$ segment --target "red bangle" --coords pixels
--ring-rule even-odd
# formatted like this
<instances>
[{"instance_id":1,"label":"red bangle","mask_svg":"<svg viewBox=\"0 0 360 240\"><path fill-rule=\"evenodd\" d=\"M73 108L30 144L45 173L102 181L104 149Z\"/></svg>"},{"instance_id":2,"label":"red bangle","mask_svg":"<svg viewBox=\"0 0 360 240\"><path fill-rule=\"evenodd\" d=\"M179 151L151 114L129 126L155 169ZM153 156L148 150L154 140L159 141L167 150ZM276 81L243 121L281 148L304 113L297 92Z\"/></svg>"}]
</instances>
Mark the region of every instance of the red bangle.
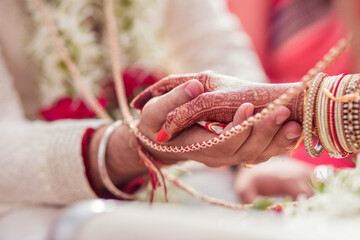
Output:
<instances>
[{"instance_id":1,"label":"red bangle","mask_svg":"<svg viewBox=\"0 0 360 240\"><path fill-rule=\"evenodd\" d=\"M346 151L342 148L337 135L336 136L335 117L334 113L335 111L335 106L334 101L330 100L329 103L329 123L330 135L335 147L337 151L343 155L346 155ZM331 90L332 94L335 96L338 89L340 83L343 79L345 75L346 74L342 74L342 75L334 84Z\"/></svg>"},{"instance_id":2,"label":"red bangle","mask_svg":"<svg viewBox=\"0 0 360 240\"><path fill-rule=\"evenodd\" d=\"M91 139L94 134L96 130L91 128L87 128L84 133L81 143L82 149L82 155L85 169L85 173L89 183L91 187L97 196L99 197L101 196L101 192L96 188L91 176L90 164L89 149Z\"/></svg>"}]
</instances>

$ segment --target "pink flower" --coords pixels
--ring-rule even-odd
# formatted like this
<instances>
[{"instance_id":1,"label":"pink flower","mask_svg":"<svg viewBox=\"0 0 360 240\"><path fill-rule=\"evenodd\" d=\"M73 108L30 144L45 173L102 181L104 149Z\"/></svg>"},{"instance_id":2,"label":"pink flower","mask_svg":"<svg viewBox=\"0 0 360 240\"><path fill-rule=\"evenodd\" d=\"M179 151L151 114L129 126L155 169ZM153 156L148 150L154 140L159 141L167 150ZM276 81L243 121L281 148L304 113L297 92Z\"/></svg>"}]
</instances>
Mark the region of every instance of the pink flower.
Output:
<instances>
[{"instance_id":1,"label":"pink flower","mask_svg":"<svg viewBox=\"0 0 360 240\"><path fill-rule=\"evenodd\" d=\"M87 107L84 101L80 99L73 99L71 98L67 97L61 99L54 105L48 108L42 109L40 110L40 114L42 115L44 119L48 121L52 121L62 119L84 119L91 118L95 117L95 113ZM106 100L102 98L103 99L99 99L99 103L104 107L106 106Z\"/></svg>"},{"instance_id":2,"label":"pink flower","mask_svg":"<svg viewBox=\"0 0 360 240\"><path fill-rule=\"evenodd\" d=\"M127 98L130 99L134 97L138 93L147 87L153 84L159 80L164 75L157 71L150 71L138 65L135 65L125 69L122 75L124 82L126 94ZM109 78L104 85L103 85L99 95L104 98L110 103L117 103L117 99L116 95L115 86L113 78Z\"/></svg>"},{"instance_id":3,"label":"pink flower","mask_svg":"<svg viewBox=\"0 0 360 240\"><path fill-rule=\"evenodd\" d=\"M82 119L91 118L95 117L95 113L90 109L86 106L85 102L81 99L73 99L69 97L66 97L61 99L56 103L52 106L48 108L41 109L40 113L46 121L52 121L62 119ZM123 76L126 93L127 97L130 98L134 97L138 92L151 85L160 79L161 74L155 71L151 72L140 66L133 66L128 68L123 72ZM111 110L118 107L116 94L114 82L111 77L101 88L99 92L99 96L98 100L100 104L104 107L109 108L106 110Z\"/></svg>"},{"instance_id":4,"label":"pink flower","mask_svg":"<svg viewBox=\"0 0 360 240\"><path fill-rule=\"evenodd\" d=\"M161 75L159 72L153 71L152 72L140 66L134 66L127 68L123 73L123 77L126 90L126 94L128 98L134 97L134 95L138 93L145 88L153 84L158 81L161 77Z\"/></svg>"}]
</instances>

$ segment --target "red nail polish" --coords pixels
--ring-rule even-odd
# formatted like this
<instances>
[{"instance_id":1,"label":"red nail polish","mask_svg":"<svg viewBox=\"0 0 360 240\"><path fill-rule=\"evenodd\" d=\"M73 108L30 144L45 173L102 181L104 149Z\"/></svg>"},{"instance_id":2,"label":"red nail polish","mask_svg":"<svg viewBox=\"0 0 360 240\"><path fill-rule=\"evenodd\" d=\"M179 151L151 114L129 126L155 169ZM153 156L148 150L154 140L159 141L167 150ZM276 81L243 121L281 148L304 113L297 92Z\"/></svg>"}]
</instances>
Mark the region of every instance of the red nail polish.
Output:
<instances>
[{"instance_id":1,"label":"red nail polish","mask_svg":"<svg viewBox=\"0 0 360 240\"><path fill-rule=\"evenodd\" d=\"M156 139L157 142L160 143L167 141L169 137L167 133L165 132L164 128L160 128L162 129L158 132Z\"/></svg>"}]
</instances>

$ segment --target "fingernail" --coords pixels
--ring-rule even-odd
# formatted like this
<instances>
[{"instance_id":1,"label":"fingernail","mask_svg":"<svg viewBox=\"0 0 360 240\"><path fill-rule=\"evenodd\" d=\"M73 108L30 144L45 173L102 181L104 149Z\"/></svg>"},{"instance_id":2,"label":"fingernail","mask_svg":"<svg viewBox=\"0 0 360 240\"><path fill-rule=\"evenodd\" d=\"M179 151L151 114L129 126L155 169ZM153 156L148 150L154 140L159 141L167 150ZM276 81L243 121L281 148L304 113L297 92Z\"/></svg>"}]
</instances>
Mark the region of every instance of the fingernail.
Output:
<instances>
[{"instance_id":1,"label":"fingernail","mask_svg":"<svg viewBox=\"0 0 360 240\"><path fill-rule=\"evenodd\" d=\"M288 116L286 115L279 115L281 116L277 116L276 119L276 124L280 125L281 124L287 119L288 119Z\"/></svg>"},{"instance_id":2,"label":"fingernail","mask_svg":"<svg viewBox=\"0 0 360 240\"><path fill-rule=\"evenodd\" d=\"M187 93L189 97L194 98L203 93L203 89L202 89L201 85L200 85L196 82L194 81L189 82L186 86L185 89L184 89L186 93Z\"/></svg>"},{"instance_id":3,"label":"fingernail","mask_svg":"<svg viewBox=\"0 0 360 240\"><path fill-rule=\"evenodd\" d=\"M152 98L152 93L149 91L142 93L136 97L135 98L130 104L133 107L138 109L142 109L145 104Z\"/></svg>"},{"instance_id":4,"label":"fingernail","mask_svg":"<svg viewBox=\"0 0 360 240\"><path fill-rule=\"evenodd\" d=\"M287 132L286 137L288 140L293 140L299 137L301 135L299 134L292 133L288 133Z\"/></svg>"},{"instance_id":5,"label":"fingernail","mask_svg":"<svg viewBox=\"0 0 360 240\"><path fill-rule=\"evenodd\" d=\"M254 166L254 164L251 164L247 162L243 162L242 164L241 162L241 167L248 168L253 168Z\"/></svg>"},{"instance_id":6,"label":"fingernail","mask_svg":"<svg viewBox=\"0 0 360 240\"><path fill-rule=\"evenodd\" d=\"M156 139L157 142L160 143L167 141L169 136L168 135L165 131L164 128L160 128L162 129L158 132Z\"/></svg>"},{"instance_id":7,"label":"fingernail","mask_svg":"<svg viewBox=\"0 0 360 240\"><path fill-rule=\"evenodd\" d=\"M256 165L252 164L245 164L245 168L249 168L250 169L254 167Z\"/></svg>"}]
</instances>

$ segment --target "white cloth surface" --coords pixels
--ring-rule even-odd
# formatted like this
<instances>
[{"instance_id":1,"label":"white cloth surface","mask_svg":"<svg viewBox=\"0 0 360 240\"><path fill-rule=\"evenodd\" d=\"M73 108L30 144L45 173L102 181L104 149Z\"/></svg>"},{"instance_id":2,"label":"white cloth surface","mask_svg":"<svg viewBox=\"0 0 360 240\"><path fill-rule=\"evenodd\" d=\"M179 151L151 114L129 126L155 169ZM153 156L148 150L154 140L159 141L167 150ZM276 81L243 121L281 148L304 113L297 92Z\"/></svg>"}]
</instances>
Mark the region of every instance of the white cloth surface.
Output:
<instances>
[{"instance_id":1,"label":"white cloth surface","mask_svg":"<svg viewBox=\"0 0 360 240\"><path fill-rule=\"evenodd\" d=\"M203 208L196 206L189 206L169 204L155 204L150 207L148 203L110 202L106 203L89 201L74 205L62 210L50 208L30 208L11 214L0 220L0 239L5 240L42 240L49 239L48 236L54 232L49 229L64 227L64 221L59 222L60 218L70 225L77 223L79 216L71 214L81 210L84 216L80 222L81 226L74 232L61 232L74 238L63 238L64 235L57 234L55 240L65 240L69 239L84 240L140 239L145 240L179 239L214 240L222 239L261 240L316 240L320 239L333 240L343 239L350 240L356 240L360 234L360 229L356 226L360 225L360 219L332 219L319 216L290 218L275 214L260 212L241 212L210 206Z\"/></svg>"},{"instance_id":2,"label":"white cloth surface","mask_svg":"<svg viewBox=\"0 0 360 240\"><path fill-rule=\"evenodd\" d=\"M61 211L61 209L52 207L26 206L28 207L22 207L0 219L0 239L5 240L47 240L54 222Z\"/></svg>"},{"instance_id":3,"label":"white cloth surface","mask_svg":"<svg viewBox=\"0 0 360 240\"><path fill-rule=\"evenodd\" d=\"M55 226L53 234L54 240L65 239L64 234L75 237L70 239L84 240L113 239L175 239L204 239L208 240L227 239L256 240L286 240L290 239L294 240L325 239L329 240L346 239L358 239L360 232L358 226L360 219L338 219L312 215L312 217L289 217L274 213L250 211L246 212L230 210L222 208L210 206L203 208L192 206L165 204L155 204L151 207L145 203L106 202L92 201L75 205L62 214ZM78 219L74 219L73 214L80 208L83 216L90 216L81 220L81 227L74 231L65 231L64 225L80 224ZM64 229L60 232L56 230ZM92 217L89 212L93 213Z\"/></svg>"},{"instance_id":4,"label":"white cloth surface","mask_svg":"<svg viewBox=\"0 0 360 240\"><path fill-rule=\"evenodd\" d=\"M16 211L10 211L2 218L0 218L0 240L15 240L19 239L26 240L46 240L53 231L55 226L60 226L64 235L63 224L58 223L60 214L66 213L70 208L70 214L65 221L72 225L76 225L80 219L82 225L92 218L90 213L88 207L75 208L71 205L68 207L63 208L31 206L16 206ZM236 201L236 197L233 191L231 191L232 181L232 176L227 169L211 169L205 172L203 166L196 164L190 164L189 168L195 169L181 178L182 181L192 186L199 191L217 197L222 198L228 201ZM172 207L162 206L167 204L155 204L156 208L160 210L159 214L164 214L163 209L178 209L172 214L170 211L167 218L173 219L174 214L178 211L200 209L196 214L200 221L203 213L216 211L219 212L232 212L225 209L211 206L191 196L184 192L177 190L176 196L178 205L170 204ZM155 239L151 236L156 236L161 233L157 230L141 235L134 235L133 230L136 225L139 231L147 222L142 222L138 224L130 221L126 225L132 229L126 236L122 235L122 239L147 239ZM118 209L118 214L123 211L120 209L130 207L130 211L125 214L133 211L134 217L141 212L153 215L157 222L158 211L148 212L149 203L138 203L129 205L127 204ZM76 235L80 227L75 226L70 231ZM111 207L110 212L116 210ZM62 240L67 239L60 235ZM104 236L98 239L107 239ZM20 232L17 230L23 226ZM95 213L100 211L95 209ZM78 206L76 202L74 206ZM192 219L196 222L196 218ZM84 203L80 202L80 205Z\"/></svg>"}]
</instances>

